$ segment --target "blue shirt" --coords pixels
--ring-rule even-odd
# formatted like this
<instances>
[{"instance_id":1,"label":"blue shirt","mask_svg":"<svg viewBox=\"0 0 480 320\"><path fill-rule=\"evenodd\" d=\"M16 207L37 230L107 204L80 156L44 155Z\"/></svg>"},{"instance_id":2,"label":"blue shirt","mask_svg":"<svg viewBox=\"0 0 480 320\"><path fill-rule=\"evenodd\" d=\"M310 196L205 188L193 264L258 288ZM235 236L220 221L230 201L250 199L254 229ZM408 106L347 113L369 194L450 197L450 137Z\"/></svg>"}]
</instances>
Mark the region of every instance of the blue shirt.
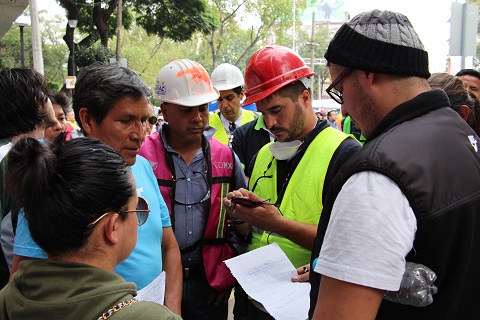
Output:
<instances>
[{"instance_id":1,"label":"blue shirt","mask_svg":"<svg viewBox=\"0 0 480 320\"><path fill-rule=\"evenodd\" d=\"M164 201L159 192L158 186L151 167L148 161L141 156L137 156L136 162L131 168L136 184L137 192L138 196L144 197L148 202L151 210L148 218L145 224L139 227L138 234L138 238L136 246L128 258L120 264L115 267L115 272L120 275L127 281L136 283L137 289L141 289L147 285L159 275L162 271L162 256L161 245L163 233L163 228L171 226L168 210ZM47 259L47 254L32 240L23 211L19 213L13 253L17 255L33 258L42 259Z\"/></svg>"},{"instance_id":2,"label":"blue shirt","mask_svg":"<svg viewBox=\"0 0 480 320\"><path fill-rule=\"evenodd\" d=\"M204 201L198 204L194 204L201 201L208 193L208 186L204 176L207 165L202 149L200 147L189 166L177 152L168 145L165 135L165 128L168 124L164 124L159 130L160 136L167 152L172 154L175 170L176 179L175 200L185 204L193 204L193 205L174 204L175 220L175 224L174 228L177 241L181 249L193 245L197 241L204 237L204 232L208 217L210 213L210 200ZM202 256L201 247L197 247L194 251L182 254L182 266L194 266L199 264L203 261ZM236 182L233 189L247 188L245 177L241 164L237 156L235 154L235 168ZM215 132L214 128L208 126L204 133L205 137L210 140Z\"/></svg>"},{"instance_id":3,"label":"blue shirt","mask_svg":"<svg viewBox=\"0 0 480 320\"><path fill-rule=\"evenodd\" d=\"M337 123L328 119L327 118L327 123L332 127L338 130L340 129Z\"/></svg>"}]
</instances>

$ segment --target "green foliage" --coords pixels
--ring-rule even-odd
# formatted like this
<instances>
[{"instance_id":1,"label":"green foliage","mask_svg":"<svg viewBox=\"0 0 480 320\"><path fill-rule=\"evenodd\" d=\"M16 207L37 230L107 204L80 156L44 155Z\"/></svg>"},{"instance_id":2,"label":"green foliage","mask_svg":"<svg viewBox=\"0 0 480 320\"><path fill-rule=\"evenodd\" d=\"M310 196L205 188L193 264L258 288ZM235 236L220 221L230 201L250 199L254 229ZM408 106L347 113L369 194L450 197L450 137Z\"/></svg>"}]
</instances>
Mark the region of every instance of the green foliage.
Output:
<instances>
[{"instance_id":1,"label":"green foliage","mask_svg":"<svg viewBox=\"0 0 480 320\"><path fill-rule=\"evenodd\" d=\"M122 15L124 26L129 25L130 29L122 29L122 57L128 59L128 67L137 72L144 81L153 89L158 71L169 62L175 59L186 58L200 62L211 74L215 64L226 62L236 65L244 72L248 60L255 51L265 45L268 37L273 39L272 44L291 46L293 17L291 0L207 0L167 0L124 0L125 7ZM46 79L53 89L57 90L63 85L67 70L69 50L64 41L64 36L67 29L66 17L52 17L41 11L42 43ZM77 69L97 61L108 62L115 54L116 39L113 29L116 22L115 11L108 21L111 39L109 43L110 50L103 47L90 32L96 32L91 15L93 8L93 0L77 0L73 2L79 11L79 22L75 34L76 49L75 53ZM12 27L0 42L0 61L3 66L20 66L19 35L19 27ZM308 31L302 31L301 22L297 19L297 49L303 57L311 57L310 35ZM328 28L318 25L315 31L315 42L322 44L315 47L315 57L322 57L328 42ZM25 59L27 67L32 65L30 32L25 32ZM91 48L77 50L84 39L90 37L94 44ZM304 6L305 0L296 0L297 17L299 17ZM114 0L104 0L101 4L106 8ZM317 65L314 72L318 73L322 70Z\"/></svg>"},{"instance_id":2,"label":"green foliage","mask_svg":"<svg viewBox=\"0 0 480 320\"><path fill-rule=\"evenodd\" d=\"M80 68L87 66L97 61L104 62L109 62L110 58L115 57L115 52L111 49L105 47L99 43L94 44L96 45L83 49L82 49L75 53L75 62L77 67Z\"/></svg>"},{"instance_id":3,"label":"green foliage","mask_svg":"<svg viewBox=\"0 0 480 320\"><path fill-rule=\"evenodd\" d=\"M210 32L216 28L215 12L210 9L205 0L176 0L166 1L138 0L132 2L132 6L137 13L137 23L146 30L149 35L157 35L161 38L168 38L177 41L185 41L190 39L195 32L199 31L203 33Z\"/></svg>"},{"instance_id":4,"label":"green foliage","mask_svg":"<svg viewBox=\"0 0 480 320\"><path fill-rule=\"evenodd\" d=\"M51 84L54 90L58 91L65 81L66 71L66 66L68 58L68 48L62 38L65 28L65 20L59 15L53 17L45 11L41 11L39 16L40 20L42 36L42 47L44 63L44 72L47 83Z\"/></svg>"},{"instance_id":5,"label":"green foliage","mask_svg":"<svg viewBox=\"0 0 480 320\"><path fill-rule=\"evenodd\" d=\"M17 67L21 67L20 34L20 28L17 26L12 26L9 30L0 41L0 67L3 68L7 67L10 68ZM32 58L31 33L29 28L25 27L24 30L24 56L25 66L31 66L32 62Z\"/></svg>"},{"instance_id":6,"label":"green foliage","mask_svg":"<svg viewBox=\"0 0 480 320\"><path fill-rule=\"evenodd\" d=\"M62 84L56 82L52 82L50 81L48 82L47 83L47 84L49 91L56 92L60 91L60 89L62 86Z\"/></svg>"},{"instance_id":7,"label":"green foliage","mask_svg":"<svg viewBox=\"0 0 480 320\"><path fill-rule=\"evenodd\" d=\"M77 7L79 16L78 19L78 30L83 33L88 34L93 34L97 32L97 30L93 22L93 9L95 4L90 0L76 0ZM127 31L131 28L134 18L134 14L132 11L132 6L128 2L124 1L125 4L122 11L122 25ZM116 15L117 11L116 8L107 21L108 25L108 29L110 38L111 38L115 35L116 23L117 20ZM106 10L106 6L102 5L103 12ZM109 0L104 2L110 2Z\"/></svg>"}]
</instances>

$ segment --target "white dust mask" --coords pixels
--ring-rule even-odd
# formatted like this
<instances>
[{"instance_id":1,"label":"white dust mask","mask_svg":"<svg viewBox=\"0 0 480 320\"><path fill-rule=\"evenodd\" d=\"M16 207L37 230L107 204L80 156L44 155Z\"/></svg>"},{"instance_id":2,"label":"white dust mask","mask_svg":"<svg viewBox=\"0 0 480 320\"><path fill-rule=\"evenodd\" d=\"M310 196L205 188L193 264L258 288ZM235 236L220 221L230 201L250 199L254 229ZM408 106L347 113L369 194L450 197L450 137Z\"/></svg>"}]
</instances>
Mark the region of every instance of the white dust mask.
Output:
<instances>
[{"instance_id":1,"label":"white dust mask","mask_svg":"<svg viewBox=\"0 0 480 320\"><path fill-rule=\"evenodd\" d=\"M297 153L299 148L302 144L304 142L297 140L293 140L295 141L285 142L279 142L277 141L272 144L268 147L271 152L276 159L279 160L289 160L294 157Z\"/></svg>"}]
</instances>

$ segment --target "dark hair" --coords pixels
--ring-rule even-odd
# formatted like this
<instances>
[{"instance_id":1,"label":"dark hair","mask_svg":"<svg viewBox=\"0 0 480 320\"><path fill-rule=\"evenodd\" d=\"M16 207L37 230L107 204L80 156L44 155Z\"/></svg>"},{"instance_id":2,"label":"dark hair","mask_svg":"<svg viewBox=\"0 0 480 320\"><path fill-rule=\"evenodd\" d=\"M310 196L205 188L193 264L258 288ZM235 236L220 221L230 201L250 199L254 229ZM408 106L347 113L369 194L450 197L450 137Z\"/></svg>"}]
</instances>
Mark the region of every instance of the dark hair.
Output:
<instances>
[{"instance_id":1,"label":"dark hair","mask_svg":"<svg viewBox=\"0 0 480 320\"><path fill-rule=\"evenodd\" d=\"M49 95L50 101L51 99L52 104L56 104L60 105L64 113L66 114L68 109L70 106L70 99L65 93L61 92L57 92L55 93L50 93Z\"/></svg>"},{"instance_id":2,"label":"dark hair","mask_svg":"<svg viewBox=\"0 0 480 320\"><path fill-rule=\"evenodd\" d=\"M480 72L474 69L462 69L455 75L458 76L462 76L466 75L475 77L479 79L480 79Z\"/></svg>"},{"instance_id":3,"label":"dark hair","mask_svg":"<svg viewBox=\"0 0 480 320\"><path fill-rule=\"evenodd\" d=\"M243 86L239 86L232 89L237 95L240 95L243 89Z\"/></svg>"},{"instance_id":4,"label":"dark hair","mask_svg":"<svg viewBox=\"0 0 480 320\"><path fill-rule=\"evenodd\" d=\"M79 138L65 143L61 135L50 145L44 144L33 138L23 138L16 142L8 154L7 187L12 197L12 210L24 209L31 235L41 248L51 256L81 249L93 231L86 226L103 214L109 212L119 212L125 208L134 191L129 168L122 157L114 149L95 139Z\"/></svg>"},{"instance_id":5,"label":"dark hair","mask_svg":"<svg viewBox=\"0 0 480 320\"><path fill-rule=\"evenodd\" d=\"M327 113L327 117L329 117L333 114L331 113L338 113L334 110L329 110Z\"/></svg>"},{"instance_id":6,"label":"dark hair","mask_svg":"<svg viewBox=\"0 0 480 320\"><path fill-rule=\"evenodd\" d=\"M78 74L75 91L73 99L73 107L75 114L76 121L83 130L83 127L79 117L79 110L82 108L87 108L92 118L97 124L101 123L107 114L114 106L117 101L127 96L137 100L143 97L148 97L151 93L149 89L137 74L131 70L117 65L108 65L100 62L96 62L84 68Z\"/></svg>"},{"instance_id":7,"label":"dark hair","mask_svg":"<svg viewBox=\"0 0 480 320\"><path fill-rule=\"evenodd\" d=\"M271 100L273 95L278 95L282 97L289 98L293 101L296 102L299 96L304 90L308 90L311 94L311 90L310 88L306 88L302 81L296 81L283 87L273 93L265 98L264 100L268 102Z\"/></svg>"},{"instance_id":8,"label":"dark hair","mask_svg":"<svg viewBox=\"0 0 480 320\"><path fill-rule=\"evenodd\" d=\"M13 137L33 131L37 125L41 124L46 115L45 110L45 99L48 93L48 88L43 76L35 70L27 68L6 68L0 71L0 139Z\"/></svg>"},{"instance_id":9,"label":"dark hair","mask_svg":"<svg viewBox=\"0 0 480 320\"><path fill-rule=\"evenodd\" d=\"M463 84L460 78L447 73L434 73L428 80L428 82L432 88L440 88L444 90L447 94L449 98L451 106L455 111L463 105L467 106L472 110L474 106L474 102L469 94L467 88Z\"/></svg>"},{"instance_id":10,"label":"dark hair","mask_svg":"<svg viewBox=\"0 0 480 320\"><path fill-rule=\"evenodd\" d=\"M439 88L444 90L449 98L451 108L458 112L461 106L465 105L471 109L471 111L466 122L473 128L475 121L475 114L474 110L475 102L471 95L463 84L460 78L447 73L434 73L428 80L428 82L432 88Z\"/></svg>"}]
</instances>

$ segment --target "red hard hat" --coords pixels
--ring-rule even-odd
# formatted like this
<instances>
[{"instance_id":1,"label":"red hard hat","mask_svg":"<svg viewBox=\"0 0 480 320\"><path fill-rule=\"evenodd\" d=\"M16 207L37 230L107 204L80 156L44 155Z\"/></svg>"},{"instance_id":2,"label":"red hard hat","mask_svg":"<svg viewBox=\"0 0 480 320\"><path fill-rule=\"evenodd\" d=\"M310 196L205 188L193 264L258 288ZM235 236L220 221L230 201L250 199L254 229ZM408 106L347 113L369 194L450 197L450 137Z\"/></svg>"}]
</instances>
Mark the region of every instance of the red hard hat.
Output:
<instances>
[{"instance_id":1,"label":"red hard hat","mask_svg":"<svg viewBox=\"0 0 480 320\"><path fill-rule=\"evenodd\" d=\"M313 76L314 72L308 67L300 56L295 52L287 47L279 46L268 46L257 51L250 59L247 64L244 77L246 93L246 99L242 105L247 105L261 100L265 98L281 88L301 78Z\"/></svg>"}]
</instances>

